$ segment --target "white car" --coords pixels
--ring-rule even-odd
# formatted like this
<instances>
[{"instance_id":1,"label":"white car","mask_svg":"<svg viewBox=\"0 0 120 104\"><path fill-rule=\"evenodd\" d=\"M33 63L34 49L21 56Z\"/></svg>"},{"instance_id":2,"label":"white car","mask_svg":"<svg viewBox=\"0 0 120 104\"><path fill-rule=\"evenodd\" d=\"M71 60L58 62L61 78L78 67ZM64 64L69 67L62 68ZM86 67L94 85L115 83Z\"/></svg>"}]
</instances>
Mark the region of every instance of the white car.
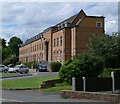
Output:
<instances>
[{"instance_id":1,"label":"white car","mask_svg":"<svg viewBox=\"0 0 120 104\"><path fill-rule=\"evenodd\" d=\"M14 68L12 64L8 65L8 72L15 72Z\"/></svg>"},{"instance_id":2,"label":"white car","mask_svg":"<svg viewBox=\"0 0 120 104\"><path fill-rule=\"evenodd\" d=\"M24 65L17 65L14 67L14 71L17 73L24 73L22 72L27 73L29 72L29 70L28 66Z\"/></svg>"},{"instance_id":3,"label":"white car","mask_svg":"<svg viewBox=\"0 0 120 104\"><path fill-rule=\"evenodd\" d=\"M8 72L8 67L4 65L0 65L0 72L6 72L4 73Z\"/></svg>"}]
</instances>

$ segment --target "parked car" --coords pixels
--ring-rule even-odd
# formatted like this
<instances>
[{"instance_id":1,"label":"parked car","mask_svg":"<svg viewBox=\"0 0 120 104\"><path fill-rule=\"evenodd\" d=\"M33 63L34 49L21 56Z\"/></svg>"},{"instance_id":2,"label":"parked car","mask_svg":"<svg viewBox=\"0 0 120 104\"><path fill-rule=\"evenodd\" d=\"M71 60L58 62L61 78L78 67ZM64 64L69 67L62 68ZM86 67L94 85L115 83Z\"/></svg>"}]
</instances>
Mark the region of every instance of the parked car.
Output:
<instances>
[{"instance_id":1,"label":"parked car","mask_svg":"<svg viewBox=\"0 0 120 104\"><path fill-rule=\"evenodd\" d=\"M8 66L8 72L15 72L14 66L11 64L9 65Z\"/></svg>"},{"instance_id":2,"label":"parked car","mask_svg":"<svg viewBox=\"0 0 120 104\"><path fill-rule=\"evenodd\" d=\"M28 66L24 65L17 65L14 67L14 71L17 73L28 73L29 71L29 70Z\"/></svg>"},{"instance_id":3,"label":"parked car","mask_svg":"<svg viewBox=\"0 0 120 104\"><path fill-rule=\"evenodd\" d=\"M37 64L36 67L36 72L39 72L37 71L42 72L47 72L47 65L41 64Z\"/></svg>"},{"instance_id":4,"label":"parked car","mask_svg":"<svg viewBox=\"0 0 120 104\"><path fill-rule=\"evenodd\" d=\"M0 65L0 72L6 72L4 73L8 72L8 67L4 65Z\"/></svg>"}]
</instances>

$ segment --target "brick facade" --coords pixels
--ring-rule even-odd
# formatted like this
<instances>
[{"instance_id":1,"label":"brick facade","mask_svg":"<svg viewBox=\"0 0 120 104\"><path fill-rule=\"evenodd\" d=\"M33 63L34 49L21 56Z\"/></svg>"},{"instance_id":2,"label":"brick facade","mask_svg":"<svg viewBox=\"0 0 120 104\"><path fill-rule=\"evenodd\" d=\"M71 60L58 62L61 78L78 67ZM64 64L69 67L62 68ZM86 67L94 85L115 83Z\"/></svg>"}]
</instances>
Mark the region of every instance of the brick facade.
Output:
<instances>
[{"instance_id":1,"label":"brick facade","mask_svg":"<svg viewBox=\"0 0 120 104\"><path fill-rule=\"evenodd\" d=\"M50 62L54 61L58 61L62 63L68 59L69 59L75 55L83 52L87 51L87 46L90 36L99 34L104 33L104 18L103 16L99 17L95 16L87 16L83 10L82 9L79 13L59 23L54 26L48 28L41 33L25 41L19 49L19 61L22 62L38 61L39 62L46 61Z\"/></svg>"}]
</instances>

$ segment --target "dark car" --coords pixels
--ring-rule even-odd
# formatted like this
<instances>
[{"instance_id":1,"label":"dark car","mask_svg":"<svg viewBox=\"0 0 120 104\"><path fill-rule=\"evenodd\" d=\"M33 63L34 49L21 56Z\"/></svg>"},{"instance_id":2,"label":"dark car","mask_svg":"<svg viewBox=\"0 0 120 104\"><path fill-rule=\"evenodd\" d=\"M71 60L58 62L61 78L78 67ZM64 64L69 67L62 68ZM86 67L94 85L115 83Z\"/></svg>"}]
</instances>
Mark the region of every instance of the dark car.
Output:
<instances>
[{"instance_id":1,"label":"dark car","mask_svg":"<svg viewBox=\"0 0 120 104\"><path fill-rule=\"evenodd\" d=\"M42 72L47 72L47 66L43 64L37 64L36 67L36 72L39 72L37 71Z\"/></svg>"}]
</instances>

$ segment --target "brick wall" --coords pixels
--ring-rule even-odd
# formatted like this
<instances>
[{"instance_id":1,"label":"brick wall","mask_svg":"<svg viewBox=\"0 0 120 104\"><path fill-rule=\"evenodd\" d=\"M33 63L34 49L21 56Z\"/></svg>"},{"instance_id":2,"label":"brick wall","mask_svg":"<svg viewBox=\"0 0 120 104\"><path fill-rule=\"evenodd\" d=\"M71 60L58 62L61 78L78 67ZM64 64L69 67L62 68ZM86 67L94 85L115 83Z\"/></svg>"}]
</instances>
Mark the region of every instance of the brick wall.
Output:
<instances>
[{"instance_id":1,"label":"brick wall","mask_svg":"<svg viewBox=\"0 0 120 104\"><path fill-rule=\"evenodd\" d=\"M64 98L69 98L84 99L89 99L102 101L115 102L112 104L116 103L114 104L119 104L120 102L120 98L119 100L120 96L119 94L102 93L103 92L90 92L76 91L64 90L62 91L61 92L61 96Z\"/></svg>"}]
</instances>

